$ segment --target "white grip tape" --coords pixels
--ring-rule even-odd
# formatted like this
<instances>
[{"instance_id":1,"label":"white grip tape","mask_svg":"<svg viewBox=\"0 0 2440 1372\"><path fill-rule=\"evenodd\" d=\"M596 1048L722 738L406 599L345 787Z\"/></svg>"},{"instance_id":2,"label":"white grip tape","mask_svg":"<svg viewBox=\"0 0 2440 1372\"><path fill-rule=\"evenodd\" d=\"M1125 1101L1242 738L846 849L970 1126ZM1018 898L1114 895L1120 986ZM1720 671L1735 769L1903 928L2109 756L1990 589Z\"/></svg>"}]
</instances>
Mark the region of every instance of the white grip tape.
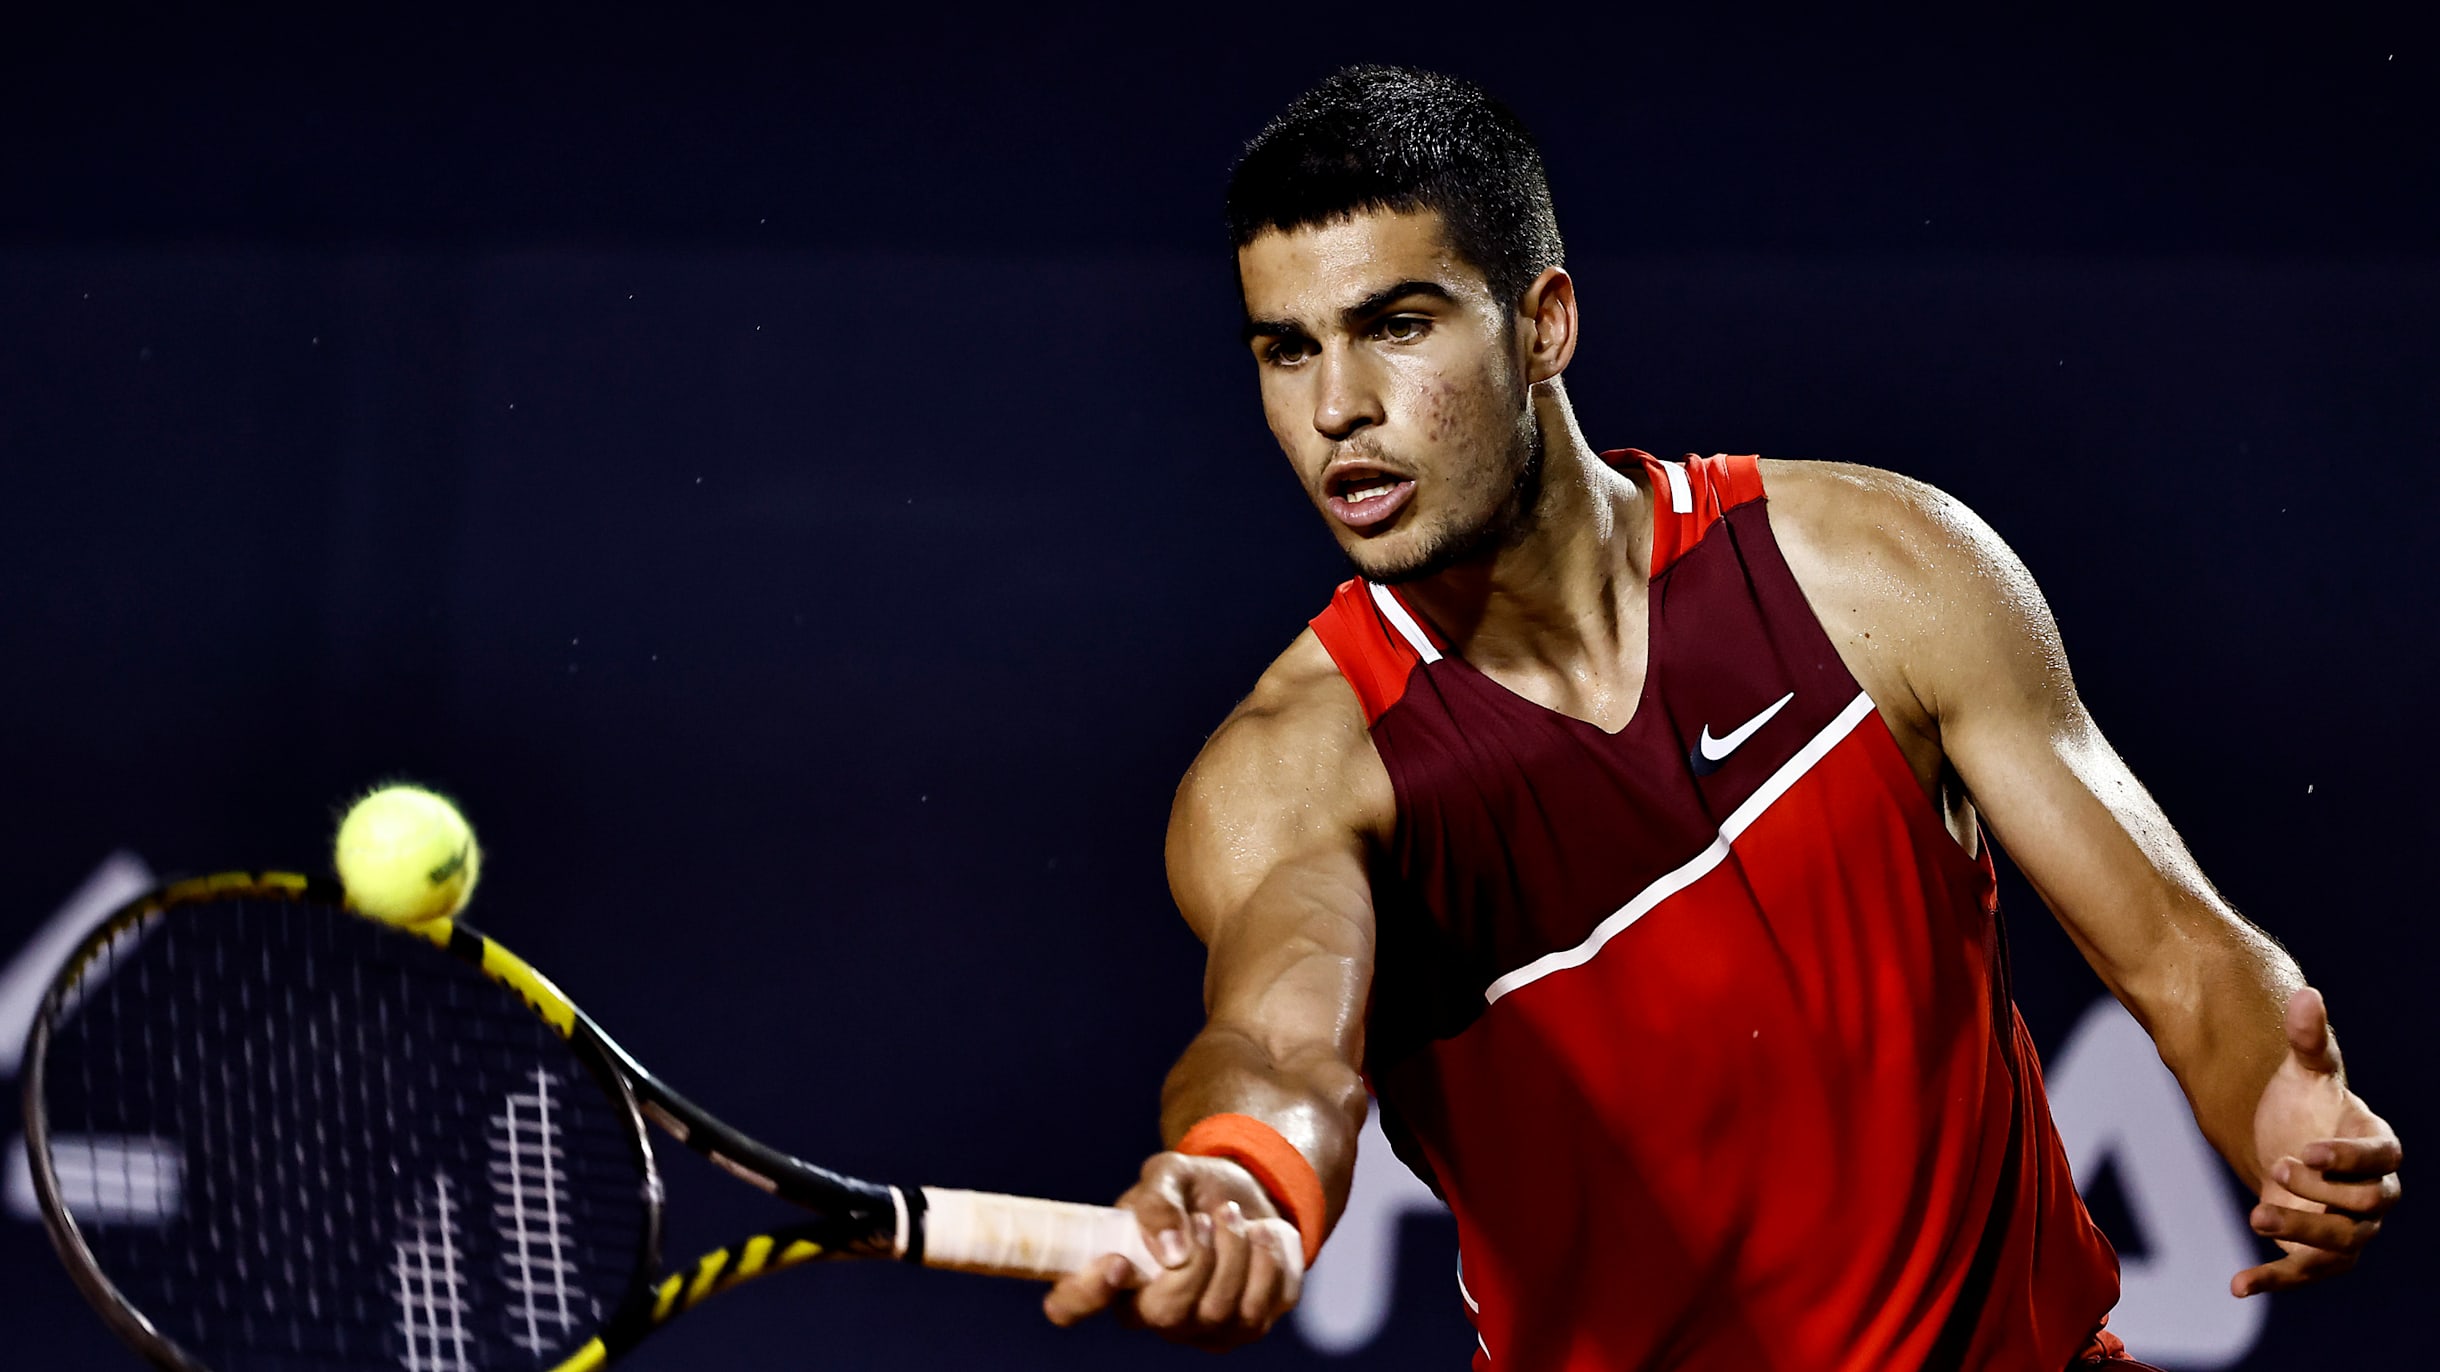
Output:
<instances>
[{"instance_id":1,"label":"white grip tape","mask_svg":"<svg viewBox=\"0 0 2440 1372\"><path fill-rule=\"evenodd\" d=\"M925 1266L1036 1280L1055 1280L1110 1253L1123 1255L1147 1281L1163 1270L1147 1249L1139 1222L1132 1212L1106 1207L988 1193L925 1187ZM1250 1227L1284 1266L1286 1300L1294 1301L1303 1276L1303 1245L1296 1229L1282 1219L1263 1219Z\"/></svg>"},{"instance_id":2,"label":"white grip tape","mask_svg":"<svg viewBox=\"0 0 2440 1372\"><path fill-rule=\"evenodd\" d=\"M1055 1280L1109 1253L1123 1255L1147 1278L1162 1270L1145 1245L1139 1222L1131 1212L1107 1207L971 1191L925 1187L924 1258L925 1266L1028 1279Z\"/></svg>"}]
</instances>

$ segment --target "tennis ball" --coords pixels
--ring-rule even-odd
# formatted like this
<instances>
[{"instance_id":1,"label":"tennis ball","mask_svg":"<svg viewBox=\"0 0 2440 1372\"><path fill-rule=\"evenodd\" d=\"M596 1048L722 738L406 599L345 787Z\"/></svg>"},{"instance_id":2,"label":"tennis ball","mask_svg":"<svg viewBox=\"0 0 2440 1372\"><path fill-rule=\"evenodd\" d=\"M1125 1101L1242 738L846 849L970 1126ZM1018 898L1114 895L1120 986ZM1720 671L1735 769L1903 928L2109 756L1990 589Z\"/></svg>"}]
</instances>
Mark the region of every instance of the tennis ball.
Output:
<instances>
[{"instance_id":1,"label":"tennis ball","mask_svg":"<svg viewBox=\"0 0 2440 1372\"><path fill-rule=\"evenodd\" d=\"M465 906L479 877L481 854L467 821L447 799L423 788L400 784L377 789L356 802L341 821L335 840L335 865L352 908L389 924L410 925L455 914Z\"/></svg>"}]
</instances>

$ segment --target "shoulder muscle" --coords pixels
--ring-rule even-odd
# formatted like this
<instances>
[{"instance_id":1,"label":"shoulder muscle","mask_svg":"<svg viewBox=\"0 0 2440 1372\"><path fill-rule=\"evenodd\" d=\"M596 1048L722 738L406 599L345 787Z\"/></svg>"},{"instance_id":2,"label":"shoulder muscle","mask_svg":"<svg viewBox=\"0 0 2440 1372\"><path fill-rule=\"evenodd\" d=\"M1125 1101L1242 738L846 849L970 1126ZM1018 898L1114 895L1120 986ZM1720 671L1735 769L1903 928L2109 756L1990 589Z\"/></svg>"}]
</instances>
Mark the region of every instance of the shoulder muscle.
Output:
<instances>
[{"instance_id":1,"label":"shoulder muscle","mask_svg":"<svg viewBox=\"0 0 2440 1372\"><path fill-rule=\"evenodd\" d=\"M1247 905L1267 882L1296 879L1362 883L1368 844L1386 833L1394 804L1386 772L1373 749L1358 701L1315 636L1307 629L1270 667L1209 739L1182 780L1172 807L1166 850L1171 891L1188 922L1208 944L1231 913Z\"/></svg>"},{"instance_id":2,"label":"shoulder muscle","mask_svg":"<svg viewBox=\"0 0 2440 1372\"><path fill-rule=\"evenodd\" d=\"M1773 527L1793 572L1851 668L1878 700L1907 710L1935 738L1958 715L2004 696L2020 707L2041 696L2063 706L2074 698L2054 619L2028 570L1994 530L1965 504L1925 483L1880 469L1835 463L1767 462L1763 470L1772 501Z\"/></svg>"}]
</instances>

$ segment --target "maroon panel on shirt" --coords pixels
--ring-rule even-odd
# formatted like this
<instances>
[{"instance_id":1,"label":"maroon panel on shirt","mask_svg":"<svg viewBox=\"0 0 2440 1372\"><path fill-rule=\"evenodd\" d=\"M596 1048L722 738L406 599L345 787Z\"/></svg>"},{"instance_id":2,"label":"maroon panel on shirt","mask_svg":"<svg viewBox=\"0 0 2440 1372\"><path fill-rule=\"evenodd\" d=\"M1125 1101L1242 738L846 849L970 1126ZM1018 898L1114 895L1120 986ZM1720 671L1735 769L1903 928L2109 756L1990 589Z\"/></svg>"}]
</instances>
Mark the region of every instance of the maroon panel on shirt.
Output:
<instances>
[{"instance_id":1,"label":"maroon panel on shirt","mask_svg":"<svg viewBox=\"0 0 2440 1372\"><path fill-rule=\"evenodd\" d=\"M1812 615L1768 532L1767 506L1757 500L1734 510L1652 584L1647 678L1635 714L1616 735L1526 700L1454 655L1413 669L1399 698L1374 722L1373 739L1397 793L1398 826L1392 857L1399 890L1422 916L1383 920L1370 1058L1379 1065L1471 1023L1492 980L1554 951L1573 947L1640 891L1703 851L1732 813L1861 692ZM1787 702L1707 775L1697 777L1690 758L1705 730L1722 739L1791 693Z\"/></svg>"}]
</instances>

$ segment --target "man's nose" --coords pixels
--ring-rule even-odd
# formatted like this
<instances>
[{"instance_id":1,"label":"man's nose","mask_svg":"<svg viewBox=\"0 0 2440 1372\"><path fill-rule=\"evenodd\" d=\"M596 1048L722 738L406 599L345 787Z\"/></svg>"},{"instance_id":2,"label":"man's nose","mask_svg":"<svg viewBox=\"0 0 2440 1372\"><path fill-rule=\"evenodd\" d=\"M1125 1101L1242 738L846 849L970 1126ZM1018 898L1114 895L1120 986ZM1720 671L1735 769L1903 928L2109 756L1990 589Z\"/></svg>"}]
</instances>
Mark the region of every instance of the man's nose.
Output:
<instances>
[{"instance_id":1,"label":"man's nose","mask_svg":"<svg viewBox=\"0 0 2440 1372\"><path fill-rule=\"evenodd\" d=\"M1313 425L1318 432L1335 441L1343 441L1365 426L1380 424L1385 417L1376 378L1361 356L1345 347L1327 346L1313 362L1318 372Z\"/></svg>"}]
</instances>

